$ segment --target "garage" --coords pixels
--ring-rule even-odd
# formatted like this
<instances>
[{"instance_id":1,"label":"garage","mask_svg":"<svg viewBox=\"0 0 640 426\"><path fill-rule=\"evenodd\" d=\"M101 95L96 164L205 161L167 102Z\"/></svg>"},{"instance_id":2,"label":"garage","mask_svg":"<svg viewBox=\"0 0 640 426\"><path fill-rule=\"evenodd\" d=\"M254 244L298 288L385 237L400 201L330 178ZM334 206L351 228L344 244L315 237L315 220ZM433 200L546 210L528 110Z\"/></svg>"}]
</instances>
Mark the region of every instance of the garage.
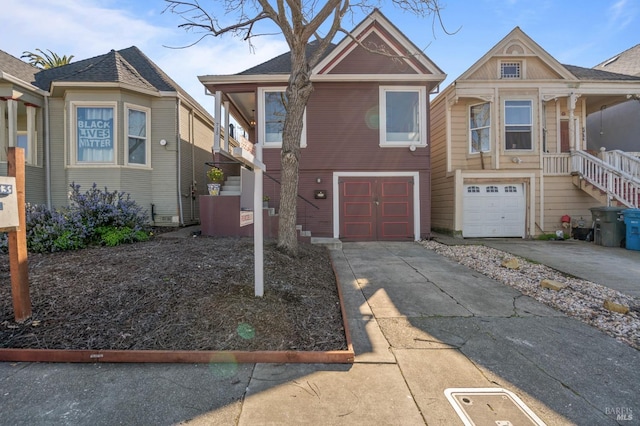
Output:
<instances>
[{"instance_id":1,"label":"garage","mask_svg":"<svg viewBox=\"0 0 640 426\"><path fill-rule=\"evenodd\" d=\"M524 183L496 183L480 184L464 184L463 207L463 237L525 237L526 210Z\"/></svg>"},{"instance_id":2,"label":"garage","mask_svg":"<svg viewBox=\"0 0 640 426\"><path fill-rule=\"evenodd\" d=\"M344 177L339 180L340 208L340 239L347 241L414 240L413 195L413 177Z\"/></svg>"}]
</instances>

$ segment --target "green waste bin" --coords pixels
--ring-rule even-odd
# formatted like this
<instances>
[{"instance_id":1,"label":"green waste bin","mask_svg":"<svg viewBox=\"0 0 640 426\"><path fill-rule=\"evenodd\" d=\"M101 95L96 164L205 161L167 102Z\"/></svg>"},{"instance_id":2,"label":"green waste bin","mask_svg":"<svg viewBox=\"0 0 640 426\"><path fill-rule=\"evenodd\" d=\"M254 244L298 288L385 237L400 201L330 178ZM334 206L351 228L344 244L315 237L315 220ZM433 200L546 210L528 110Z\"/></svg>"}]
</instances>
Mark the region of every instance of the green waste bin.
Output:
<instances>
[{"instance_id":1,"label":"green waste bin","mask_svg":"<svg viewBox=\"0 0 640 426\"><path fill-rule=\"evenodd\" d=\"M592 216L594 225L593 230L594 244L610 247L625 247L625 225L622 212L626 207L604 207L597 207L591 208Z\"/></svg>"},{"instance_id":2,"label":"green waste bin","mask_svg":"<svg viewBox=\"0 0 640 426\"><path fill-rule=\"evenodd\" d=\"M625 226L626 224L626 248L630 250L636 250L640 251L640 209L635 208L631 209L627 209L623 211Z\"/></svg>"}]
</instances>

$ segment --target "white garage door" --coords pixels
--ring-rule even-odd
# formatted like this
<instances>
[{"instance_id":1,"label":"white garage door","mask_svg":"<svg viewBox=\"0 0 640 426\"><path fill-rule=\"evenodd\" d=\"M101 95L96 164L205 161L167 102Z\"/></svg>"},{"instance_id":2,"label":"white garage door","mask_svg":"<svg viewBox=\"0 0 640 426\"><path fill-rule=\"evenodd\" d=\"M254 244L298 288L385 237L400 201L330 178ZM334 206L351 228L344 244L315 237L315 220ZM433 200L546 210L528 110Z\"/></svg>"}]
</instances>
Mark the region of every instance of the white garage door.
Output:
<instances>
[{"instance_id":1,"label":"white garage door","mask_svg":"<svg viewBox=\"0 0 640 426\"><path fill-rule=\"evenodd\" d=\"M463 211L463 237L525 237L525 217L526 207L523 184L464 184Z\"/></svg>"}]
</instances>

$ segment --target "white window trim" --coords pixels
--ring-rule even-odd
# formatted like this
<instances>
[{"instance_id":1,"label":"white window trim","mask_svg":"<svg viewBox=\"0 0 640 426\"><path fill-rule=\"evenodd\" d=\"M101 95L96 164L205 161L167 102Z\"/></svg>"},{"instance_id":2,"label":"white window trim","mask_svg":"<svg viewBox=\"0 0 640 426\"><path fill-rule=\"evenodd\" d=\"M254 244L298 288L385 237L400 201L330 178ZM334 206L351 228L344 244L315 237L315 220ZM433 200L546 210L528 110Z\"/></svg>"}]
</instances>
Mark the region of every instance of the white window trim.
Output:
<instances>
[{"instance_id":1,"label":"white window trim","mask_svg":"<svg viewBox=\"0 0 640 426\"><path fill-rule=\"evenodd\" d=\"M479 155L481 151L484 153L490 153L492 148L492 127L491 123L492 119L492 114L493 102L483 102L479 103L468 105L468 121L469 125L468 132L468 137L469 155ZM489 126L484 127L480 127L473 129L471 127L471 108L479 105L483 105L485 104L489 104L490 111L489 112ZM488 150L482 151L481 146L478 151L474 152L472 149L472 130L484 129L485 128L489 128L489 145Z\"/></svg>"},{"instance_id":2,"label":"white window trim","mask_svg":"<svg viewBox=\"0 0 640 426\"><path fill-rule=\"evenodd\" d=\"M380 137L379 144L380 147L426 147L428 143L427 126L427 115L426 88L422 86L379 86L379 133ZM420 140L418 141L386 141L386 92L412 92L410 91L419 93Z\"/></svg>"},{"instance_id":3,"label":"white window trim","mask_svg":"<svg viewBox=\"0 0 640 426\"><path fill-rule=\"evenodd\" d=\"M510 98L508 99L504 99L502 103L502 123L501 121L502 129L502 151L506 153L519 152L534 152L535 150L536 139L534 122L536 117L535 116L534 107L535 103L533 99L529 98ZM531 106L530 110L531 130L531 148L527 149L508 149L506 145L506 101L526 101L530 102Z\"/></svg>"},{"instance_id":4,"label":"white window trim","mask_svg":"<svg viewBox=\"0 0 640 426\"><path fill-rule=\"evenodd\" d=\"M146 107L140 106L135 104L125 103L124 106L124 123L125 135L123 149L125 153L124 158L124 165L128 167L139 168L151 168L151 114L151 109ZM129 113L128 115L129 110L134 110L144 112L146 116L145 159L145 164L129 163L128 147L129 141L129 133L128 135L129 125L128 121Z\"/></svg>"},{"instance_id":5,"label":"white window trim","mask_svg":"<svg viewBox=\"0 0 640 426\"><path fill-rule=\"evenodd\" d=\"M70 151L69 166L78 167L112 167L117 165L118 153L118 107L117 102L87 101L70 101L70 108L69 136L70 144ZM114 111L113 138L113 162L77 162L77 107L92 107L97 108L112 107Z\"/></svg>"},{"instance_id":6,"label":"white window trim","mask_svg":"<svg viewBox=\"0 0 640 426\"><path fill-rule=\"evenodd\" d=\"M258 140L264 148L282 148L282 141L278 142L266 142L265 115L265 105L264 98L266 93L273 92L286 92L287 86L276 86L272 87L264 87L258 89ZM304 149L307 145L306 128L306 107L303 117L303 127L301 136L300 147Z\"/></svg>"}]
</instances>

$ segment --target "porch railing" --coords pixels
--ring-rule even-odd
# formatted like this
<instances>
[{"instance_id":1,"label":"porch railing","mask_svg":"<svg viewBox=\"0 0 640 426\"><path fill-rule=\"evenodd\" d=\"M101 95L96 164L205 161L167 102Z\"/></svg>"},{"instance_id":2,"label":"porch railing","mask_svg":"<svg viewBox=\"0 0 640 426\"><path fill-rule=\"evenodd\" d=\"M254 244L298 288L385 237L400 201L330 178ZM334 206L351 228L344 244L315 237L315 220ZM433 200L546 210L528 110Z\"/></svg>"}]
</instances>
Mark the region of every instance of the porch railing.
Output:
<instances>
[{"instance_id":1,"label":"porch railing","mask_svg":"<svg viewBox=\"0 0 640 426\"><path fill-rule=\"evenodd\" d=\"M637 208L640 202L640 179L622 171L602 160L582 151L574 151L571 157L572 163L572 172L578 172L581 177L594 186L603 191L607 194L609 199L614 199L628 207L633 207Z\"/></svg>"},{"instance_id":2,"label":"porch railing","mask_svg":"<svg viewBox=\"0 0 640 426\"><path fill-rule=\"evenodd\" d=\"M543 154L543 171L544 175L568 175L572 173L571 164L571 157L569 153L556 153L554 154Z\"/></svg>"},{"instance_id":3,"label":"porch railing","mask_svg":"<svg viewBox=\"0 0 640 426\"><path fill-rule=\"evenodd\" d=\"M601 151L599 156L602 160L620 171L632 176L637 179L640 179L640 159L632 153L628 153L618 150L614 150L610 151Z\"/></svg>"}]
</instances>

